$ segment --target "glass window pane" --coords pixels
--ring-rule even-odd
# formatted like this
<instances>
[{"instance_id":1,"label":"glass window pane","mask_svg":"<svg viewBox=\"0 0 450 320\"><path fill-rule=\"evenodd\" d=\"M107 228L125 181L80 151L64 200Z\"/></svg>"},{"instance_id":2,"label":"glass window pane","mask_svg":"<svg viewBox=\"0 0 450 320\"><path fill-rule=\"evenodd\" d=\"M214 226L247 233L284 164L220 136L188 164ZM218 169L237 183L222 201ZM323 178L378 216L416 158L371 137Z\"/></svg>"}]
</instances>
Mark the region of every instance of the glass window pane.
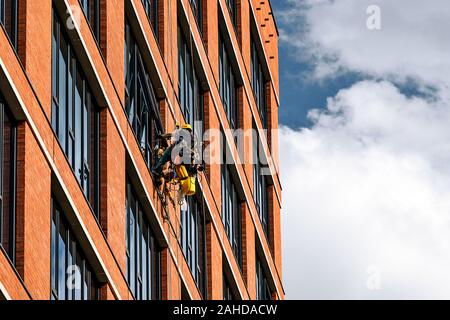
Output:
<instances>
[{"instance_id":1,"label":"glass window pane","mask_svg":"<svg viewBox=\"0 0 450 320\"><path fill-rule=\"evenodd\" d=\"M83 300L90 300L90 287L91 275L90 271L86 268L85 267L83 282Z\"/></svg>"},{"instance_id":2,"label":"glass window pane","mask_svg":"<svg viewBox=\"0 0 450 320\"><path fill-rule=\"evenodd\" d=\"M64 226L61 222L59 226L58 245L58 299L62 300L66 299L66 242L66 236L67 234Z\"/></svg>"},{"instance_id":3,"label":"glass window pane","mask_svg":"<svg viewBox=\"0 0 450 320\"><path fill-rule=\"evenodd\" d=\"M97 286L94 275L91 267L87 261L83 259L84 254L73 232L56 202L52 197L52 231L51 258L52 298L60 300L77 300L89 298L89 294L90 290L97 291Z\"/></svg>"},{"instance_id":4,"label":"glass window pane","mask_svg":"<svg viewBox=\"0 0 450 320\"><path fill-rule=\"evenodd\" d=\"M0 2L0 23L2 23L11 42L15 49L17 49L17 36L18 14L17 16L18 0L4 0Z\"/></svg>"},{"instance_id":5,"label":"glass window pane","mask_svg":"<svg viewBox=\"0 0 450 320\"><path fill-rule=\"evenodd\" d=\"M130 243L127 245L129 253L128 264L127 281L133 294L135 299L140 300L145 300L153 298L152 293L152 284L161 282L155 278L161 276L155 272L151 273L154 267L151 255L152 246L151 229L139 202L137 202L130 184L128 184L127 201L127 213L128 217L127 230L127 235L129 235Z\"/></svg>"},{"instance_id":6,"label":"glass window pane","mask_svg":"<svg viewBox=\"0 0 450 320\"><path fill-rule=\"evenodd\" d=\"M77 281L79 281L79 282L75 288L75 294L74 299L77 300L82 300L82 292L84 275L83 272L84 272L84 268L83 261L79 252L77 252L76 257L76 265L80 273L78 276Z\"/></svg>"},{"instance_id":7,"label":"glass window pane","mask_svg":"<svg viewBox=\"0 0 450 320\"><path fill-rule=\"evenodd\" d=\"M53 210L52 218L51 231L51 283L52 289L57 290L56 283L56 276L57 278L56 271L57 273L56 267L56 263L57 255L56 251L57 245L57 235L56 214Z\"/></svg>"},{"instance_id":8,"label":"glass window pane","mask_svg":"<svg viewBox=\"0 0 450 320\"><path fill-rule=\"evenodd\" d=\"M58 137L59 142L63 149L78 181L93 208L97 208L95 201L98 199L98 194L90 193L90 176L94 177L94 185L98 176L94 171L94 166L91 167L91 145L97 145L99 139L95 136L97 124L96 122L91 121L91 111L97 112L93 98L90 94L89 86L82 71L79 67L78 61L74 51L68 39L63 23L62 25L55 10L53 14L52 65L52 85L53 89L52 112L52 125Z\"/></svg>"},{"instance_id":9,"label":"glass window pane","mask_svg":"<svg viewBox=\"0 0 450 320\"><path fill-rule=\"evenodd\" d=\"M141 265L142 277L142 300L147 300L148 298L148 267L147 263L148 259L148 250L149 252L147 236L148 232L146 225L142 225L142 232L141 239L142 237L141 257L141 261L142 267Z\"/></svg>"},{"instance_id":10,"label":"glass window pane","mask_svg":"<svg viewBox=\"0 0 450 320\"><path fill-rule=\"evenodd\" d=\"M59 116L59 124L58 133L61 144L64 150L66 150L66 143L65 145L66 137L66 125L67 119L66 120L67 97L67 78L68 64L67 66L68 50L67 44L65 41L64 37L60 36L59 61Z\"/></svg>"},{"instance_id":11,"label":"glass window pane","mask_svg":"<svg viewBox=\"0 0 450 320\"><path fill-rule=\"evenodd\" d=\"M67 260L66 273L67 279L66 283L67 291L67 295L66 299L68 300L72 300L75 298L74 295L74 285L76 281L76 261L74 255L74 247L75 243L74 243L71 238L73 236L69 234L69 238L67 242Z\"/></svg>"},{"instance_id":12,"label":"glass window pane","mask_svg":"<svg viewBox=\"0 0 450 320\"><path fill-rule=\"evenodd\" d=\"M82 149L82 119L83 105L82 107L83 99L83 81L79 70L76 74L75 103L75 109L74 107L75 117L75 130L74 134L75 138L75 166L74 168L76 177L80 183L82 182L81 178L82 170L82 154L83 150Z\"/></svg>"},{"instance_id":13,"label":"glass window pane","mask_svg":"<svg viewBox=\"0 0 450 320\"><path fill-rule=\"evenodd\" d=\"M145 157L146 163L150 166L153 160L152 153L154 148L151 129L153 123L156 124L156 131L159 133L163 131L159 108L158 100L151 81L151 78L144 64L138 47L134 39L127 21L126 22L126 37L127 49L132 58L131 59L127 71L126 101L127 115L135 136L142 151L143 156Z\"/></svg>"},{"instance_id":14,"label":"glass window pane","mask_svg":"<svg viewBox=\"0 0 450 320\"><path fill-rule=\"evenodd\" d=\"M73 97L74 75L73 71L76 64L76 60L72 58L71 63L69 68L68 79L68 114L67 118L68 136L68 142L66 154L72 167L74 166L74 149L73 151L74 145L74 114Z\"/></svg>"},{"instance_id":15,"label":"glass window pane","mask_svg":"<svg viewBox=\"0 0 450 320\"><path fill-rule=\"evenodd\" d=\"M58 75L57 71L58 69L58 24L56 18L57 17L53 17L53 24L52 45L52 92L54 97L58 97L57 87Z\"/></svg>"},{"instance_id":16,"label":"glass window pane","mask_svg":"<svg viewBox=\"0 0 450 320\"><path fill-rule=\"evenodd\" d=\"M184 84L185 78L185 71L184 64L185 60L184 55L185 49L182 41L182 37L180 29L178 29L179 35L179 49L178 47L179 55L179 98L181 106L183 109L185 106L185 82Z\"/></svg>"},{"instance_id":17,"label":"glass window pane","mask_svg":"<svg viewBox=\"0 0 450 320\"><path fill-rule=\"evenodd\" d=\"M135 231L136 225L136 221L135 219L136 215L134 206L134 202L130 204L132 205L130 213L131 213L130 220L130 224L129 228L130 232L130 245L131 243L130 250L130 286L132 291L134 292L136 287L136 275L135 268L136 254L135 252L136 248Z\"/></svg>"}]
</instances>

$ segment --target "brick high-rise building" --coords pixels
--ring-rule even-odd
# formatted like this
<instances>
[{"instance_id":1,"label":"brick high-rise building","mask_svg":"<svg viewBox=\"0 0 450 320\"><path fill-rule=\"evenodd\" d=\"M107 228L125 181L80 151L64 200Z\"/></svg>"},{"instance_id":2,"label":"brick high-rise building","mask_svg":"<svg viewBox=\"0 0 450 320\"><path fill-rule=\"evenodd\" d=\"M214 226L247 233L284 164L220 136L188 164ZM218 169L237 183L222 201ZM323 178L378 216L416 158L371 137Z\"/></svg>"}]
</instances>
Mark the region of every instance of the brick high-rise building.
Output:
<instances>
[{"instance_id":1,"label":"brick high-rise building","mask_svg":"<svg viewBox=\"0 0 450 320\"><path fill-rule=\"evenodd\" d=\"M269 0L0 0L0 143L1 177L0 299L283 299L280 223L281 189L278 173L277 135L279 98L278 63L278 32ZM205 132L206 171L198 176L197 194L189 198L184 206L161 203L151 170L155 160L154 148L157 135L174 130L176 123L191 123L198 138ZM221 164L222 154L224 150L230 161ZM225 133L223 141L211 131ZM239 129L244 130L243 136L232 134ZM248 134L255 127L257 134Z\"/></svg>"}]
</instances>

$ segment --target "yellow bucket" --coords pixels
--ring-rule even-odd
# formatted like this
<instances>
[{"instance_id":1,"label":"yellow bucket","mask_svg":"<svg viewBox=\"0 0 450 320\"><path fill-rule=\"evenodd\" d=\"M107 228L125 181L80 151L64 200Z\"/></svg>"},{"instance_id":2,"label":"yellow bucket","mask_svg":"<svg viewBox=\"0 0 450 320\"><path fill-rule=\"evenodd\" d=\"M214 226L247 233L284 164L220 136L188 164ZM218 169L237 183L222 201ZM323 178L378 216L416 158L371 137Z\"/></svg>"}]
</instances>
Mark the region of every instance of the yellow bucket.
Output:
<instances>
[{"instance_id":1,"label":"yellow bucket","mask_svg":"<svg viewBox=\"0 0 450 320\"><path fill-rule=\"evenodd\" d=\"M178 178L180 182L181 190L184 195L189 196L195 195L196 191L196 178L195 176L191 177L188 173L185 166L181 165L180 166L176 166L175 170Z\"/></svg>"}]
</instances>

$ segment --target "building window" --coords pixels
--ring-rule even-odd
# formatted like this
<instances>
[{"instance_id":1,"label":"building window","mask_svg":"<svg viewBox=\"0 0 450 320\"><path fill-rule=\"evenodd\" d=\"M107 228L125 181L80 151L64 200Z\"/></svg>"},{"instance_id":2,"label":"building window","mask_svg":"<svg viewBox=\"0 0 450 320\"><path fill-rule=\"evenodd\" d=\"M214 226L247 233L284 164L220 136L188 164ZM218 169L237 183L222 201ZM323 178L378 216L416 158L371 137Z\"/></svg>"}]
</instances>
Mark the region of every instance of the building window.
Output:
<instances>
[{"instance_id":1,"label":"building window","mask_svg":"<svg viewBox=\"0 0 450 320\"><path fill-rule=\"evenodd\" d=\"M266 83L261 63L260 62L259 54L255 43L252 38L251 43L251 83L257 106L264 128L267 128L267 119L266 115L267 111L267 106L265 84Z\"/></svg>"},{"instance_id":2,"label":"building window","mask_svg":"<svg viewBox=\"0 0 450 320\"><path fill-rule=\"evenodd\" d=\"M237 28L237 7L237 0L226 0L226 2L230 15L232 21L235 28Z\"/></svg>"},{"instance_id":3,"label":"building window","mask_svg":"<svg viewBox=\"0 0 450 320\"><path fill-rule=\"evenodd\" d=\"M163 128L160 116L159 106L151 80L143 61L142 57L128 21L126 21L125 44L125 76L126 86L125 90L126 98L126 113L142 153L149 167L154 166L154 158L152 152L156 142L156 136L162 132Z\"/></svg>"},{"instance_id":4,"label":"building window","mask_svg":"<svg viewBox=\"0 0 450 320\"><path fill-rule=\"evenodd\" d=\"M79 0L82 8L88 21L90 25L94 35L99 44L100 42L100 0Z\"/></svg>"},{"instance_id":5,"label":"building window","mask_svg":"<svg viewBox=\"0 0 450 320\"><path fill-rule=\"evenodd\" d=\"M126 235L127 281L133 295L136 300L156 300L161 298L161 251L153 234L152 230L134 190L129 182L127 184L126 215Z\"/></svg>"},{"instance_id":6,"label":"building window","mask_svg":"<svg viewBox=\"0 0 450 320\"><path fill-rule=\"evenodd\" d=\"M0 170L0 181L1 185L0 192L0 244L6 252L13 263L15 263L15 229L16 218L15 214L16 192L16 126L7 109L6 104L0 95L0 159L1 163Z\"/></svg>"},{"instance_id":7,"label":"building window","mask_svg":"<svg viewBox=\"0 0 450 320\"><path fill-rule=\"evenodd\" d=\"M99 286L92 268L86 258L86 256L82 249L56 200L52 196L52 214L51 237L51 300L97 300L98 296Z\"/></svg>"},{"instance_id":8,"label":"building window","mask_svg":"<svg viewBox=\"0 0 450 320\"><path fill-rule=\"evenodd\" d=\"M199 83L198 76L194 66L193 58L191 54L190 48L184 36L180 27L178 27L178 41L179 67L178 96L182 111L186 122L192 125L195 125L194 129L198 131L196 135L202 139L203 134L203 116L204 118L203 109L203 93Z\"/></svg>"},{"instance_id":9,"label":"building window","mask_svg":"<svg viewBox=\"0 0 450 320\"><path fill-rule=\"evenodd\" d=\"M202 34L202 0L189 0L190 4L196 20L200 34Z\"/></svg>"},{"instance_id":10,"label":"building window","mask_svg":"<svg viewBox=\"0 0 450 320\"><path fill-rule=\"evenodd\" d=\"M221 35L219 35L219 88L221 99L231 127L233 129L238 129L238 112L237 89L237 83L228 53Z\"/></svg>"},{"instance_id":11,"label":"building window","mask_svg":"<svg viewBox=\"0 0 450 320\"><path fill-rule=\"evenodd\" d=\"M4 27L14 48L17 50L18 44L17 45L18 39L18 0L0 0L0 22Z\"/></svg>"},{"instance_id":12,"label":"building window","mask_svg":"<svg viewBox=\"0 0 450 320\"><path fill-rule=\"evenodd\" d=\"M228 164L227 166L226 155L224 159L221 172L221 186L222 208L221 216L225 229L227 235L230 241L234 253L239 265L241 265L242 259L242 245L241 240L242 236L241 234L242 230L241 225L241 213L240 202L236 188Z\"/></svg>"},{"instance_id":13,"label":"building window","mask_svg":"<svg viewBox=\"0 0 450 320\"><path fill-rule=\"evenodd\" d=\"M149 19L151 25L153 29L156 39L158 39L159 26L158 25L158 4L159 0L142 0L143 5L146 13Z\"/></svg>"},{"instance_id":14,"label":"building window","mask_svg":"<svg viewBox=\"0 0 450 320\"><path fill-rule=\"evenodd\" d=\"M182 207L181 214L180 232L181 236L181 246L186 260L198 287L203 294L206 286L204 282L205 258L205 243L204 239L205 235L204 218L202 210L202 206L198 199L195 196L186 198L186 204Z\"/></svg>"},{"instance_id":15,"label":"building window","mask_svg":"<svg viewBox=\"0 0 450 320\"><path fill-rule=\"evenodd\" d=\"M253 162L253 171L254 193L253 191L254 200L260 219L263 228L268 240L269 232L269 209L268 192L268 188L267 179L264 171L268 169L267 166L263 165L260 155L262 148L260 141L256 133L256 126L254 123L253 148L254 159Z\"/></svg>"},{"instance_id":16,"label":"building window","mask_svg":"<svg viewBox=\"0 0 450 320\"><path fill-rule=\"evenodd\" d=\"M52 127L84 193L91 204L96 215L99 219L99 152L99 137L100 123L99 112L90 88L73 48L69 42L67 35L55 11L53 17L52 64Z\"/></svg>"},{"instance_id":17,"label":"building window","mask_svg":"<svg viewBox=\"0 0 450 320\"><path fill-rule=\"evenodd\" d=\"M270 300L272 299L271 295L271 291L260 260L257 256L256 263L256 300Z\"/></svg>"},{"instance_id":18,"label":"building window","mask_svg":"<svg viewBox=\"0 0 450 320\"><path fill-rule=\"evenodd\" d=\"M223 300L226 301L232 301L236 300L233 293L227 277L224 273L223 278Z\"/></svg>"}]
</instances>

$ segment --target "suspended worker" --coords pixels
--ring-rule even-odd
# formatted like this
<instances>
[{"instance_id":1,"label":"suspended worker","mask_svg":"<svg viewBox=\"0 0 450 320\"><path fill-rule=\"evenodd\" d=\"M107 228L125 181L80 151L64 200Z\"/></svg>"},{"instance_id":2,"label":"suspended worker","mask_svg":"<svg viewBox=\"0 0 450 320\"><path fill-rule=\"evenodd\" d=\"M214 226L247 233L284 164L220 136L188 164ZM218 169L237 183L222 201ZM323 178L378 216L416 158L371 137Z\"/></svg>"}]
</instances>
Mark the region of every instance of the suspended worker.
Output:
<instances>
[{"instance_id":1,"label":"suspended worker","mask_svg":"<svg viewBox=\"0 0 450 320\"><path fill-rule=\"evenodd\" d=\"M167 133L161 136L162 139L171 140L171 144L166 149L152 170L153 174L159 177L162 175L165 164L171 161L176 165L184 165L190 175L194 175L198 172L202 172L204 169L203 165L193 162L195 143L192 127L191 125L185 123L181 128L177 125L176 129L171 133Z\"/></svg>"}]
</instances>

